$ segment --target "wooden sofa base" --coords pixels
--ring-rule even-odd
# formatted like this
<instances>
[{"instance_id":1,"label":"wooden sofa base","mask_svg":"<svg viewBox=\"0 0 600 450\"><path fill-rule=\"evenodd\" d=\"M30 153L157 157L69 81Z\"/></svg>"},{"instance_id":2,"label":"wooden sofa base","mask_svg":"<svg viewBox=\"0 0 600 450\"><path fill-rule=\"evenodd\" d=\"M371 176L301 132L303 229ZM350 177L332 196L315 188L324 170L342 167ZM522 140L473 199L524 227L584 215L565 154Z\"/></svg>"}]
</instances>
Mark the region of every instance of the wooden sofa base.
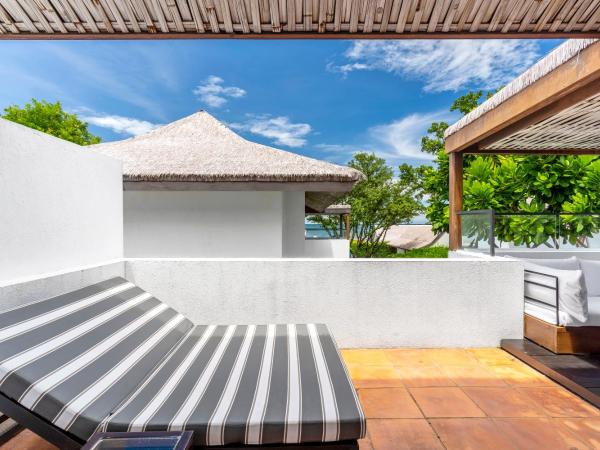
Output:
<instances>
[{"instance_id":1,"label":"wooden sofa base","mask_svg":"<svg viewBox=\"0 0 600 450\"><path fill-rule=\"evenodd\" d=\"M545 348L557 354L577 354L600 353L600 327L593 326L587 327L567 327L550 324L530 315L524 314L524 336L528 339Z\"/></svg>"}]
</instances>

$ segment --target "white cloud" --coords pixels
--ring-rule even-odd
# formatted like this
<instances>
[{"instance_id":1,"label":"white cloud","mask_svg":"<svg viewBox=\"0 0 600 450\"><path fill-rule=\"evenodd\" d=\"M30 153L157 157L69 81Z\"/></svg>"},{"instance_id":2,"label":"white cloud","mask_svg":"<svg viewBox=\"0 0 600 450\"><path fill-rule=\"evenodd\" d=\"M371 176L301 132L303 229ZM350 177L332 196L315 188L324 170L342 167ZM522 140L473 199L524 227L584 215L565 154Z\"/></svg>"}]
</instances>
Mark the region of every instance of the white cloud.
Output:
<instances>
[{"instance_id":1,"label":"white cloud","mask_svg":"<svg viewBox=\"0 0 600 450\"><path fill-rule=\"evenodd\" d=\"M539 47L536 42L524 40L407 40L389 41L359 40L354 42L344 55L349 62L339 65L329 64L327 69L346 75L351 72L362 70L380 70L412 79L421 80L425 83L424 90L431 92L454 91L466 87L488 89L498 88L533 64L539 56Z\"/></svg>"},{"instance_id":2,"label":"white cloud","mask_svg":"<svg viewBox=\"0 0 600 450\"><path fill-rule=\"evenodd\" d=\"M433 159L433 155L428 154L421 151L421 138L427 134L427 130L433 121L440 121L448 119L449 114L445 112L434 112L423 114L416 113L401 118L387 124L376 125L368 129L368 133L372 141L373 148L378 149L377 154L387 159L394 160L402 158L426 159Z\"/></svg>"},{"instance_id":3,"label":"white cloud","mask_svg":"<svg viewBox=\"0 0 600 450\"><path fill-rule=\"evenodd\" d=\"M344 164L351 159L354 154L358 152L374 153L378 156L386 159L387 163L393 165L410 160L416 160L431 161L435 156L421 151L421 139L428 134L427 131L432 122L451 121L456 114L441 111L426 113L417 113L405 116L388 123L375 125L362 132L354 144L338 144L324 143L316 144L315 148L327 155L326 159L335 161Z\"/></svg>"},{"instance_id":4,"label":"white cloud","mask_svg":"<svg viewBox=\"0 0 600 450\"><path fill-rule=\"evenodd\" d=\"M142 120L115 115L97 115L85 115L80 118L90 124L100 127L110 129L115 132L121 134L126 134L136 136L150 131L162 125Z\"/></svg>"},{"instance_id":5,"label":"white cloud","mask_svg":"<svg viewBox=\"0 0 600 450\"><path fill-rule=\"evenodd\" d=\"M217 76L211 75L206 79L204 83L198 85L192 92L199 97L202 102L213 108L219 108L225 105L229 98L240 98L246 95L246 91L241 88L233 86L223 86L224 80Z\"/></svg>"},{"instance_id":6,"label":"white cloud","mask_svg":"<svg viewBox=\"0 0 600 450\"><path fill-rule=\"evenodd\" d=\"M291 147L303 147L306 143L306 136L310 133L312 129L310 125L306 123L292 123L287 116L281 116L273 117L269 115L261 115L259 116L251 116L246 122L240 123L231 123L230 127L237 130L244 131L271 139L276 144Z\"/></svg>"}]
</instances>

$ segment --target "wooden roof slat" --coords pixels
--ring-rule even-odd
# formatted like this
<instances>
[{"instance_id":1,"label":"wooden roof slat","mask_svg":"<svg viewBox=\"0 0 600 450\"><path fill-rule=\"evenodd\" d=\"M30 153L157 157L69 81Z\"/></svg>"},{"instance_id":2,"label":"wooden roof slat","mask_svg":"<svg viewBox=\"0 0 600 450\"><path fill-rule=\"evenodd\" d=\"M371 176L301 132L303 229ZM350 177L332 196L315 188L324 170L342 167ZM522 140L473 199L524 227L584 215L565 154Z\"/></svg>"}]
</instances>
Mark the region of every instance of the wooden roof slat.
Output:
<instances>
[{"instance_id":1,"label":"wooden roof slat","mask_svg":"<svg viewBox=\"0 0 600 450\"><path fill-rule=\"evenodd\" d=\"M471 23L471 26L469 31L473 32L477 32L479 29L486 13L487 13L487 7L490 5L482 0L479 0L477 7L477 12Z\"/></svg>"},{"instance_id":2,"label":"wooden roof slat","mask_svg":"<svg viewBox=\"0 0 600 450\"><path fill-rule=\"evenodd\" d=\"M242 32L247 34L250 33L250 28L248 18L246 12L245 6L243 0L233 0L233 10L237 16L240 26L241 24Z\"/></svg>"},{"instance_id":3,"label":"wooden roof slat","mask_svg":"<svg viewBox=\"0 0 600 450\"><path fill-rule=\"evenodd\" d=\"M414 13L412 16L412 21L410 29L411 32L415 32L419 31L419 29L424 12L424 6L425 0L416 0L413 4L414 9Z\"/></svg>"},{"instance_id":4,"label":"wooden roof slat","mask_svg":"<svg viewBox=\"0 0 600 450\"><path fill-rule=\"evenodd\" d=\"M183 20L180 14L176 0L161 0L161 4L164 1L166 8L162 8L169 13L171 20L167 20L167 22L172 22L176 31L179 32L184 32L185 30L183 23Z\"/></svg>"},{"instance_id":5,"label":"wooden roof slat","mask_svg":"<svg viewBox=\"0 0 600 450\"><path fill-rule=\"evenodd\" d=\"M142 17L142 21L140 23L140 27L143 27L145 24L145 28L148 33L156 33L157 31L155 23L148 9L144 0L131 0L131 4L134 11L137 11L137 14Z\"/></svg>"},{"instance_id":6,"label":"wooden roof slat","mask_svg":"<svg viewBox=\"0 0 600 450\"><path fill-rule=\"evenodd\" d=\"M412 0L401 0L402 2L400 9L399 14L398 20L396 26L396 33L402 33L405 31L406 23L408 16L409 11L411 7Z\"/></svg>"},{"instance_id":7,"label":"wooden roof slat","mask_svg":"<svg viewBox=\"0 0 600 450\"><path fill-rule=\"evenodd\" d=\"M562 24L565 17L570 8L574 6L576 0L567 0L558 11L557 15L555 16L554 20L550 25L549 31L554 32L559 29Z\"/></svg>"},{"instance_id":8,"label":"wooden roof slat","mask_svg":"<svg viewBox=\"0 0 600 450\"><path fill-rule=\"evenodd\" d=\"M111 21L104 8L100 1L101 0L82 0L86 2L86 6L90 12L93 10L99 15L100 19L100 23L108 33L116 33L112 25Z\"/></svg>"},{"instance_id":9,"label":"wooden roof slat","mask_svg":"<svg viewBox=\"0 0 600 450\"><path fill-rule=\"evenodd\" d=\"M380 33L384 33L388 31L388 28L393 5L394 1L392 0L385 0L384 3L382 14L381 18L379 31Z\"/></svg>"},{"instance_id":10,"label":"wooden roof slat","mask_svg":"<svg viewBox=\"0 0 600 450\"><path fill-rule=\"evenodd\" d=\"M587 11L589 7L592 3L597 3L597 0L585 0L581 2L581 3L579 8L571 18L565 29L566 32L572 31L582 17Z\"/></svg>"},{"instance_id":11,"label":"wooden roof slat","mask_svg":"<svg viewBox=\"0 0 600 450\"><path fill-rule=\"evenodd\" d=\"M61 39L77 36L81 38L101 38L104 33L128 33L127 38L143 38L143 34L156 34L157 39L166 34L185 37L204 36L210 27L211 34L225 32L224 37L232 37L236 34L289 37L301 32L301 37L350 38L354 36L398 38L434 34L437 39L449 35L460 37L495 37L523 35L527 37L587 37L600 32L600 0L0 0L10 20L2 19L4 40L18 34L22 38L37 38L52 34Z\"/></svg>"},{"instance_id":12,"label":"wooden roof slat","mask_svg":"<svg viewBox=\"0 0 600 450\"><path fill-rule=\"evenodd\" d=\"M262 33L261 24L261 18L259 0L250 0L251 10L251 14L252 26L253 32L258 33Z\"/></svg>"},{"instance_id":13,"label":"wooden roof slat","mask_svg":"<svg viewBox=\"0 0 600 450\"><path fill-rule=\"evenodd\" d=\"M453 22L453 20L460 6L460 3L464 0L453 0L449 6L448 10L446 14L442 28L442 32L449 32Z\"/></svg>"},{"instance_id":14,"label":"wooden roof slat","mask_svg":"<svg viewBox=\"0 0 600 450\"><path fill-rule=\"evenodd\" d=\"M436 1L432 11L431 17L430 17L427 30L429 32L435 32L438 27L439 23L439 19L443 12L449 5L450 1L447 0L442 1Z\"/></svg>"},{"instance_id":15,"label":"wooden roof slat","mask_svg":"<svg viewBox=\"0 0 600 450\"><path fill-rule=\"evenodd\" d=\"M519 12L520 8L517 7L519 4L518 0L517 2L513 2L512 7L513 8L509 9L507 18L501 30L502 33L507 33L510 29L511 26L514 22Z\"/></svg>"},{"instance_id":16,"label":"wooden roof slat","mask_svg":"<svg viewBox=\"0 0 600 450\"><path fill-rule=\"evenodd\" d=\"M191 13L194 23L197 32L204 33L205 31L204 23L197 0L189 0Z\"/></svg>"},{"instance_id":17,"label":"wooden roof slat","mask_svg":"<svg viewBox=\"0 0 600 450\"><path fill-rule=\"evenodd\" d=\"M229 0L213 0L215 5L220 7L220 9L225 31L228 33L234 33L233 24Z\"/></svg>"},{"instance_id":18,"label":"wooden roof slat","mask_svg":"<svg viewBox=\"0 0 600 450\"><path fill-rule=\"evenodd\" d=\"M63 33L67 33L68 31L65 25L66 22L70 21L70 19L65 13L64 9L60 3L58 3L58 9L54 3L49 0L37 0L40 7L43 8L42 13L47 15L50 20L51 20L53 25L57 27L59 31ZM63 12L63 14L60 14L59 10Z\"/></svg>"},{"instance_id":19,"label":"wooden roof slat","mask_svg":"<svg viewBox=\"0 0 600 450\"><path fill-rule=\"evenodd\" d=\"M318 23L317 31L320 33L324 33L326 31L327 17L327 12L328 2L322 1L323 2L319 2L319 6Z\"/></svg>"},{"instance_id":20,"label":"wooden roof slat","mask_svg":"<svg viewBox=\"0 0 600 450\"><path fill-rule=\"evenodd\" d=\"M520 26L519 26L518 30L522 32L530 27L533 18L536 14L539 6L540 8L540 4L537 0L533 0L525 12L523 17L520 22Z\"/></svg>"},{"instance_id":21,"label":"wooden roof slat","mask_svg":"<svg viewBox=\"0 0 600 450\"><path fill-rule=\"evenodd\" d=\"M112 14L114 16L120 31L123 33L129 33L129 30L122 15L114 1L115 0L100 0L105 2L107 8Z\"/></svg>"},{"instance_id":22,"label":"wooden roof slat","mask_svg":"<svg viewBox=\"0 0 600 450\"><path fill-rule=\"evenodd\" d=\"M335 32L339 32L341 27L342 14L343 0L336 0L335 4L334 21L334 30Z\"/></svg>"},{"instance_id":23,"label":"wooden roof slat","mask_svg":"<svg viewBox=\"0 0 600 450\"><path fill-rule=\"evenodd\" d=\"M99 29L93 16L86 5L82 0L74 0L72 5L73 9L84 25L84 27L87 26L91 31L95 33L99 33ZM67 2L69 0L64 0Z\"/></svg>"},{"instance_id":24,"label":"wooden roof slat","mask_svg":"<svg viewBox=\"0 0 600 450\"><path fill-rule=\"evenodd\" d=\"M33 19L37 19L37 23L38 21L47 33L54 33L55 31L46 18L43 13L37 5L35 0L24 0L24 9L27 15Z\"/></svg>"},{"instance_id":25,"label":"wooden roof slat","mask_svg":"<svg viewBox=\"0 0 600 450\"><path fill-rule=\"evenodd\" d=\"M304 31L310 32L312 29L312 14L313 16L312 7L312 0L304 0L303 3L303 17Z\"/></svg>"},{"instance_id":26,"label":"wooden roof slat","mask_svg":"<svg viewBox=\"0 0 600 450\"><path fill-rule=\"evenodd\" d=\"M213 0L197 0L201 11L204 9L208 18L211 28L212 33L219 33L220 31L219 21L217 16L216 9L215 4L214 6Z\"/></svg>"},{"instance_id":27,"label":"wooden roof slat","mask_svg":"<svg viewBox=\"0 0 600 450\"><path fill-rule=\"evenodd\" d=\"M596 10L590 18L586 25L583 27L583 31L586 32L590 31L593 29L598 28L598 22L600 22L600 1L599 3Z\"/></svg>"},{"instance_id":28,"label":"wooden roof slat","mask_svg":"<svg viewBox=\"0 0 600 450\"><path fill-rule=\"evenodd\" d=\"M363 33L371 33L373 29L373 26L375 18L376 0L366 0L366 12L363 30Z\"/></svg>"},{"instance_id":29,"label":"wooden roof slat","mask_svg":"<svg viewBox=\"0 0 600 450\"><path fill-rule=\"evenodd\" d=\"M534 31L539 32L543 31L548 23L549 23L551 18L555 16L556 13L562 4L561 0L545 0L547 3L543 12L538 20L538 21L534 28Z\"/></svg>"},{"instance_id":30,"label":"wooden roof slat","mask_svg":"<svg viewBox=\"0 0 600 450\"><path fill-rule=\"evenodd\" d=\"M60 8L57 8L57 10L62 9L62 13L59 11L62 17L64 15L67 19L69 21L74 25L78 33L85 33L85 28L82 23L79 17L71 5L68 1L57 0L53 0L53 5L60 5Z\"/></svg>"},{"instance_id":31,"label":"wooden roof slat","mask_svg":"<svg viewBox=\"0 0 600 450\"><path fill-rule=\"evenodd\" d=\"M278 0L269 0L270 10L271 23L273 32L277 33L281 33L280 15L279 4Z\"/></svg>"},{"instance_id":32,"label":"wooden roof slat","mask_svg":"<svg viewBox=\"0 0 600 450\"><path fill-rule=\"evenodd\" d=\"M168 24L161 5L159 0L151 0L151 2L152 8L158 21L160 30L163 32L168 32L169 30Z\"/></svg>"},{"instance_id":33,"label":"wooden roof slat","mask_svg":"<svg viewBox=\"0 0 600 450\"><path fill-rule=\"evenodd\" d=\"M296 14L295 9L296 7L295 0L287 0L287 14L286 31L291 32L295 31L296 27L296 17L295 19Z\"/></svg>"},{"instance_id":34,"label":"wooden roof slat","mask_svg":"<svg viewBox=\"0 0 600 450\"><path fill-rule=\"evenodd\" d=\"M349 29L351 33L355 33L358 31L359 15L359 0L351 0L350 27Z\"/></svg>"},{"instance_id":35,"label":"wooden roof slat","mask_svg":"<svg viewBox=\"0 0 600 450\"><path fill-rule=\"evenodd\" d=\"M6 32L19 33L19 31L10 15L4 8L1 1L0 2L0 21L2 21Z\"/></svg>"}]
</instances>

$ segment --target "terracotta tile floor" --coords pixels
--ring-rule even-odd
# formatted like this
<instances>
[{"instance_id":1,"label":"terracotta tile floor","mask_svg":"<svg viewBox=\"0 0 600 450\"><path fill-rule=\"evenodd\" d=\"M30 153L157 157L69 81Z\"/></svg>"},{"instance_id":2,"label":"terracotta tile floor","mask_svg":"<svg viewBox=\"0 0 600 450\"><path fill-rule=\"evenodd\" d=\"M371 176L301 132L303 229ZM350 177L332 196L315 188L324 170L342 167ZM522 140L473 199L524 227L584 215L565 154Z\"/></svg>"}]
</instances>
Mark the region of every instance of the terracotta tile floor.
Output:
<instances>
[{"instance_id":1,"label":"terracotta tile floor","mask_svg":"<svg viewBox=\"0 0 600 450\"><path fill-rule=\"evenodd\" d=\"M368 421L368 436L360 442L360 450L446 449L451 450L520 450L565 450L600 449L600 411L514 358L500 349L396 349L378 350L346 350L342 352L359 393ZM9 441L0 450L56 450L27 430Z\"/></svg>"}]
</instances>

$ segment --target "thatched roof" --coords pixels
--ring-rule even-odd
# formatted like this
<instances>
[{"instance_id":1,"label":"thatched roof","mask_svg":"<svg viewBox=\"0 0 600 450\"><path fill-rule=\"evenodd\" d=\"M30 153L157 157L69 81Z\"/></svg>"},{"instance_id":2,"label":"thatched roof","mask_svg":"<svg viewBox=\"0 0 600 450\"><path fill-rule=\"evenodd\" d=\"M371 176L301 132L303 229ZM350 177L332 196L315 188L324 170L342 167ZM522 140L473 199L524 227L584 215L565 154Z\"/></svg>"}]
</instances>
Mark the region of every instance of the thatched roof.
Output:
<instances>
[{"instance_id":1,"label":"thatched roof","mask_svg":"<svg viewBox=\"0 0 600 450\"><path fill-rule=\"evenodd\" d=\"M123 161L124 182L189 182L222 183L242 182L251 183L261 182L296 183L349 183L348 189L363 175L357 170L318 160L248 141L235 133L208 113L201 111L142 135L119 141L93 145L92 149Z\"/></svg>"},{"instance_id":2,"label":"thatched roof","mask_svg":"<svg viewBox=\"0 0 600 450\"><path fill-rule=\"evenodd\" d=\"M444 136L447 138L493 109L562 65L577 57L580 52L591 45L599 41L598 39L573 39L566 42L559 46L519 76L513 80L489 99L473 110L447 129Z\"/></svg>"},{"instance_id":3,"label":"thatched roof","mask_svg":"<svg viewBox=\"0 0 600 450\"><path fill-rule=\"evenodd\" d=\"M403 250L408 250L432 246L442 240L444 244L446 240L444 235L437 235L433 233L431 225L419 225L407 224L405 225L394 225L388 230L384 238L385 242L392 247Z\"/></svg>"}]
</instances>

